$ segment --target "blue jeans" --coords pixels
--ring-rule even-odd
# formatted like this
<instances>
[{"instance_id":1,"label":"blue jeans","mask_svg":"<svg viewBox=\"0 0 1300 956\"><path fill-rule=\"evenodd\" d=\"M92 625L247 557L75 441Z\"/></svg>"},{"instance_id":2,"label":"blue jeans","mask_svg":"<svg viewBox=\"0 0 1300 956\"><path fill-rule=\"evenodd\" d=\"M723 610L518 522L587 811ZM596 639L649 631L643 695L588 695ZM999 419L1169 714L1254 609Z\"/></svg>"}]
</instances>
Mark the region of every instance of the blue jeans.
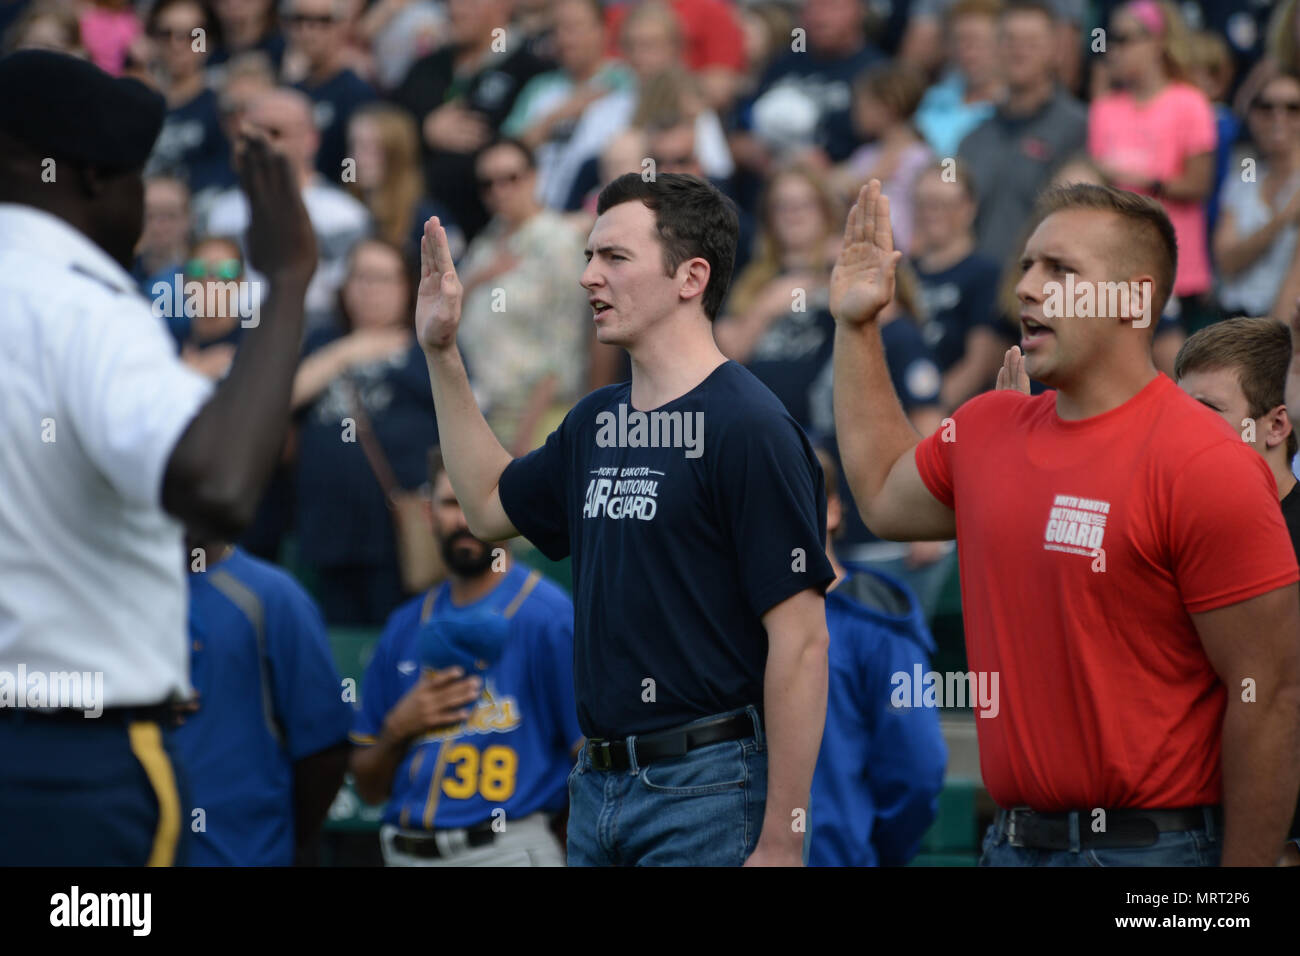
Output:
<instances>
[{"instance_id":1,"label":"blue jeans","mask_svg":"<svg viewBox=\"0 0 1300 956\"><path fill-rule=\"evenodd\" d=\"M749 712L755 723L756 736L704 746L683 756L656 761L646 767L636 764L635 737L629 738L630 769L607 771L592 768L585 748L568 779L570 803L567 850L569 866L740 866L755 849L763 821L767 786L767 755L765 741L755 707L733 713Z\"/></svg>"},{"instance_id":2,"label":"blue jeans","mask_svg":"<svg viewBox=\"0 0 1300 956\"><path fill-rule=\"evenodd\" d=\"M1120 867L1219 867L1222 849L1221 836L1215 827L1213 819L1207 819L1206 824L1190 830L1160 833L1155 844L1143 847L1090 849L1084 848L1057 851L1013 846L1007 841L1003 825L1000 820L989 827L983 842L979 866ZM1087 831L1091 817L1074 811L1080 831Z\"/></svg>"}]
</instances>

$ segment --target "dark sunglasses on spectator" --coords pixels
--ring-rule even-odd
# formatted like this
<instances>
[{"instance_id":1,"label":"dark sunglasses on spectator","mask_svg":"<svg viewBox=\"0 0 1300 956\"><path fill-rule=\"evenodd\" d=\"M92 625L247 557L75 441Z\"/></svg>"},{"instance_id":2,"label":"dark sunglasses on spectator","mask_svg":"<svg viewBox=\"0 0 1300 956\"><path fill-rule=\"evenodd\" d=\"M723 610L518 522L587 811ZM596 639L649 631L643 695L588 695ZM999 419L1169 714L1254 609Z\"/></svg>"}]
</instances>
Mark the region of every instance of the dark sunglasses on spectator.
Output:
<instances>
[{"instance_id":1,"label":"dark sunglasses on spectator","mask_svg":"<svg viewBox=\"0 0 1300 956\"><path fill-rule=\"evenodd\" d=\"M210 271L207 263L200 259L190 259L186 265L185 273L188 277L199 280L208 279L214 279L231 280L239 278L242 271L241 262L237 259L217 260Z\"/></svg>"},{"instance_id":2,"label":"dark sunglasses on spectator","mask_svg":"<svg viewBox=\"0 0 1300 956\"><path fill-rule=\"evenodd\" d=\"M1251 107L1255 111L1263 113L1285 113L1290 116L1300 116L1300 101L1273 101L1258 99L1252 102Z\"/></svg>"},{"instance_id":3,"label":"dark sunglasses on spectator","mask_svg":"<svg viewBox=\"0 0 1300 956\"><path fill-rule=\"evenodd\" d=\"M477 183L481 192L487 192L497 185L506 184L512 185L518 182L521 178L523 174L520 172L515 172L506 175L492 178L478 178Z\"/></svg>"},{"instance_id":4,"label":"dark sunglasses on spectator","mask_svg":"<svg viewBox=\"0 0 1300 956\"><path fill-rule=\"evenodd\" d=\"M296 13L287 15L284 19L288 25L300 25L329 26L336 22L335 17L329 14L313 15Z\"/></svg>"}]
</instances>

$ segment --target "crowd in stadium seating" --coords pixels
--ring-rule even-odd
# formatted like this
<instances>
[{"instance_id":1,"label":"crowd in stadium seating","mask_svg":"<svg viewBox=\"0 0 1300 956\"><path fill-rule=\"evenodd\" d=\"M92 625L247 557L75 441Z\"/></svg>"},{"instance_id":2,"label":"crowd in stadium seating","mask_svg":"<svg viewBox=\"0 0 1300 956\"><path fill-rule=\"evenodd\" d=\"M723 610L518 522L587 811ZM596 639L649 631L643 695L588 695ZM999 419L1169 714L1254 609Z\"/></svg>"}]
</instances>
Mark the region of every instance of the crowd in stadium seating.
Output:
<instances>
[{"instance_id":1,"label":"crowd in stadium seating","mask_svg":"<svg viewBox=\"0 0 1300 956\"><path fill-rule=\"evenodd\" d=\"M419 232L432 214L448 225L466 294L460 342L488 422L516 455L537 446L580 395L627 376L626 357L596 342L579 275L598 188L623 171L685 171L708 177L737 202L742 226L735 281L715 331L722 351L756 372L816 440L833 448L827 284L849 199L868 178L880 178L891 201L896 242L907 254L884 331L893 383L916 428L926 434L967 397L992 387L1006 347L1019 338L1012 285L1035 196L1053 180L1106 182L1159 198L1177 229L1180 250L1175 294L1154 343L1157 364L1168 373L1186 336L1233 314L1287 318L1300 292L1300 2L1113 0L369 0L0 0L4 48L45 47L81 53L112 73L138 76L166 95L168 116L148 168L145 227L134 271L147 298L174 282L241 281L247 212L230 146L241 123L253 124L291 158L318 241L320 262L307 296L308 330L293 400L297 423L245 548L308 575L330 624L380 625L403 596L383 487L358 442L344 438L343 420L367 420L402 486L426 482L425 452L437 439L427 375L411 321ZM903 573L931 611L954 555L949 545L879 542L849 508L837 546L845 556ZM199 309L162 311L183 360L216 380L227 374L243 323Z\"/></svg>"}]
</instances>

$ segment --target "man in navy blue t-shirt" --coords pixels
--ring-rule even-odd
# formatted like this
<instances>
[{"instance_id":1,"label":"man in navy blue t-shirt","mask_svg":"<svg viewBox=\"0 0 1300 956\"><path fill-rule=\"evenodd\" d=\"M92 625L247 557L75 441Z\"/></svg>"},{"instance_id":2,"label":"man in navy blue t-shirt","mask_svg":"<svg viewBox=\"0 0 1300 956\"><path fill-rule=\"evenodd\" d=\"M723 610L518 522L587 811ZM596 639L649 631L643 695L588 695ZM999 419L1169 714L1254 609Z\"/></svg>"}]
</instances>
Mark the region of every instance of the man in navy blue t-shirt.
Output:
<instances>
[{"instance_id":1,"label":"man in navy blue t-shirt","mask_svg":"<svg viewBox=\"0 0 1300 956\"><path fill-rule=\"evenodd\" d=\"M416 319L429 366L446 467L475 537L494 541L522 533L552 560L572 556L575 606L575 688L580 728L589 739L570 778L569 862L578 865L693 865L800 864L811 778L825 717L827 672L824 589L834 576L824 553L825 499L820 466L804 433L768 389L718 351L711 331L732 271L737 230L735 209L713 186L693 176L662 173L649 182L632 173L612 181L601 193L581 281L592 304L597 338L629 351L633 380L597 390L579 402L541 448L516 461L499 445L475 404L455 342L462 291L438 220L427 223Z\"/></svg>"}]
</instances>

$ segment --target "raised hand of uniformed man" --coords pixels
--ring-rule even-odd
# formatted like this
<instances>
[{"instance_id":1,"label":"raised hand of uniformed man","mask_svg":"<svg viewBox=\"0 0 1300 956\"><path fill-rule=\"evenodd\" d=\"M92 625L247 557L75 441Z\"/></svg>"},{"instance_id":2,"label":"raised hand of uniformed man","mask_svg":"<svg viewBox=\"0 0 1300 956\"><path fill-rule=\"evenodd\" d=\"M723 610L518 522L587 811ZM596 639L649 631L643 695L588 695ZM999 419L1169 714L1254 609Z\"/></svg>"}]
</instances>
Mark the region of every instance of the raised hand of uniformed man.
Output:
<instances>
[{"instance_id":1,"label":"raised hand of uniformed man","mask_svg":"<svg viewBox=\"0 0 1300 956\"><path fill-rule=\"evenodd\" d=\"M305 284L316 270L317 248L315 234L303 202L299 185L287 157L274 151L262 136L246 134L241 141L237 162L241 183L249 204L249 223L246 246L251 267L271 279L293 279Z\"/></svg>"},{"instance_id":2,"label":"raised hand of uniformed man","mask_svg":"<svg viewBox=\"0 0 1300 956\"><path fill-rule=\"evenodd\" d=\"M880 180L872 179L861 191L848 216L842 247L831 276L830 287L830 311L837 321L858 325L874 319L893 297L896 267L903 254L894 250L888 198L882 194Z\"/></svg>"},{"instance_id":3,"label":"raised hand of uniformed man","mask_svg":"<svg viewBox=\"0 0 1300 956\"><path fill-rule=\"evenodd\" d=\"M445 230L437 217L432 217L426 222L421 244L421 267L415 314L417 333L422 347L428 351L439 351L454 346L461 310L463 289L454 266Z\"/></svg>"},{"instance_id":4,"label":"raised hand of uniformed man","mask_svg":"<svg viewBox=\"0 0 1300 956\"><path fill-rule=\"evenodd\" d=\"M415 685L402 697L385 718L385 731L396 739L403 740L432 729L465 720L470 716L469 705L476 701L482 692L481 680L476 677L464 677L462 669L454 667L443 671L427 670L423 672Z\"/></svg>"}]
</instances>

